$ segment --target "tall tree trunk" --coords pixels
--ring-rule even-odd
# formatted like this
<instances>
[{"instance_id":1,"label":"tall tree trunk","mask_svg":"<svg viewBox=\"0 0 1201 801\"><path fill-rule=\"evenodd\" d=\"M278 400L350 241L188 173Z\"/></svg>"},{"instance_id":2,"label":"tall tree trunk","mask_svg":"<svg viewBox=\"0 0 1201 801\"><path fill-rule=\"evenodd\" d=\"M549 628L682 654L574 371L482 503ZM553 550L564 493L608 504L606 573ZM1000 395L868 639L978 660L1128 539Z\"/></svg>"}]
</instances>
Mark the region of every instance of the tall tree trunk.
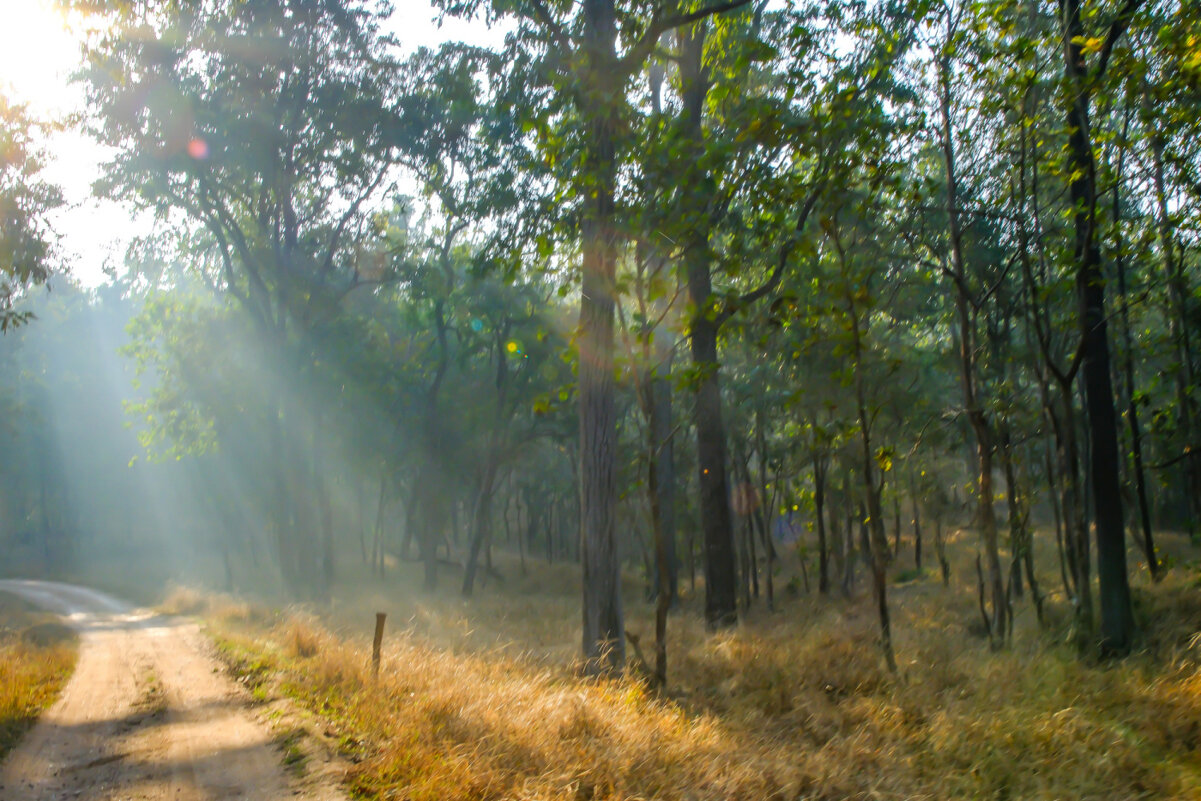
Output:
<instances>
[{"instance_id":1,"label":"tall tree trunk","mask_svg":"<svg viewBox=\"0 0 1201 801\"><path fill-rule=\"evenodd\" d=\"M687 217L694 221L684 247L683 263L693 312L689 330L693 363L696 369L694 424L696 430L700 511L704 545L705 619L712 629L737 623L737 576L727 468L726 439L722 411L717 344L718 329L710 276L708 206L714 192L712 176L705 174L691 174L684 184L687 188L682 197ZM704 149L703 110L709 87L709 76L702 59L708 24L701 20L679 34L685 150L684 162L695 172L702 171Z\"/></svg>"},{"instance_id":2,"label":"tall tree trunk","mask_svg":"<svg viewBox=\"0 0 1201 801\"><path fill-rule=\"evenodd\" d=\"M423 588L428 592L435 590L437 583L437 547L444 534L449 515L448 500L443 496L444 488L434 478L432 472L418 477L417 485L421 490L419 496L421 510L418 541L421 560L423 564Z\"/></svg>"},{"instance_id":3,"label":"tall tree trunk","mask_svg":"<svg viewBox=\"0 0 1201 801\"><path fill-rule=\"evenodd\" d=\"M648 484L655 538L655 581L657 648L657 673L661 685L666 682L666 612L678 603L679 564L676 541L676 486L671 375L675 349L674 335L668 326L651 324L652 319L665 320L674 302L653 291L655 282L663 281L670 265L651 235L639 243L637 282L637 296L644 327L639 336L646 366L640 388L642 409L647 422L648 448ZM647 74L655 123L662 120L662 88L666 72L662 61L653 61Z\"/></svg>"},{"instance_id":4,"label":"tall tree trunk","mask_svg":"<svg viewBox=\"0 0 1201 801\"><path fill-rule=\"evenodd\" d=\"M493 350L495 362L493 427L487 445L484 470L481 477L472 519L470 549L464 572L461 594L465 597L471 597L481 546L486 548L486 574L492 570L491 548L492 528L492 504L503 449L507 440L505 412L509 371L507 357L507 345L511 328L510 321L506 320L495 328ZM508 525L506 498L505 517L506 530Z\"/></svg>"},{"instance_id":5,"label":"tall tree trunk","mask_svg":"<svg viewBox=\"0 0 1201 801\"><path fill-rule=\"evenodd\" d=\"M1055 528L1057 549L1062 583L1066 597L1075 605L1075 594L1074 585L1069 577L1064 544L1064 526L1060 503L1060 499L1062 495L1056 475L1053 458L1049 446L1044 458L1047 475L1047 481L1052 507Z\"/></svg>"},{"instance_id":6,"label":"tall tree trunk","mask_svg":"<svg viewBox=\"0 0 1201 801\"><path fill-rule=\"evenodd\" d=\"M901 526L901 520L900 497L899 493L893 495L894 540L893 549L894 558L898 557L900 552L902 531Z\"/></svg>"},{"instance_id":7,"label":"tall tree trunk","mask_svg":"<svg viewBox=\"0 0 1201 801\"><path fill-rule=\"evenodd\" d=\"M435 333L438 344L438 355L434 378L424 397L423 428L420 436L425 464L414 482L413 506L409 511L409 519L420 519L418 534L419 555L424 565L423 585L426 591L434 591L437 583L437 546L444 536L452 501L447 495L448 491L444 467L444 435L442 417L439 406L440 391L449 367L448 325L445 316L446 301L440 297L434 304Z\"/></svg>"},{"instance_id":8,"label":"tall tree trunk","mask_svg":"<svg viewBox=\"0 0 1201 801\"><path fill-rule=\"evenodd\" d=\"M913 526L915 546L915 569L920 573L922 569L922 545L921 506L917 489L917 485L913 478L911 470L910 477L910 494L913 516Z\"/></svg>"},{"instance_id":9,"label":"tall tree trunk","mask_svg":"<svg viewBox=\"0 0 1201 801\"><path fill-rule=\"evenodd\" d=\"M288 486L288 457L280 418L283 413L280 402L275 401L268 407L280 410L270 415L267 424L268 457L271 476L270 523L275 549L277 562L285 590L295 598L301 583L298 574L294 540L292 536Z\"/></svg>"},{"instance_id":10,"label":"tall tree trunk","mask_svg":"<svg viewBox=\"0 0 1201 801\"><path fill-rule=\"evenodd\" d=\"M365 567L369 564L366 542L367 528L367 505L366 486L362 480L355 479L356 502L355 506L356 510L355 520L358 531L361 556L361 561Z\"/></svg>"},{"instance_id":11,"label":"tall tree trunk","mask_svg":"<svg viewBox=\"0 0 1201 801\"><path fill-rule=\"evenodd\" d=\"M877 468L871 437L871 418L868 413L863 365L862 334L870 328L867 319L861 320L853 297L848 297L848 304L851 321L853 368L861 448L861 464L864 494L867 505L867 525L870 535L862 548L870 557L873 597L876 604L881 637L880 647L889 671L895 674L897 667L892 644L890 616L887 601L887 569L891 558L883 516L881 497L883 477L878 481L873 477Z\"/></svg>"},{"instance_id":12,"label":"tall tree trunk","mask_svg":"<svg viewBox=\"0 0 1201 801\"><path fill-rule=\"evenodd\" d=\"M939 562L940 569L942 580L944 587L949 587L950 567L945 550L945 543L943 535L943 523L941 515L935 517L935 541L934 541L936 556Z\"/></svg>"},{"instance_id":13,"label":"tall tree trunk","mask_svg":"<svg viewBox=\"0 0 1201 801\"><path fill-rule=\"evenodd\" d=\"M492 518L491 508L498 461L494 453L490 453L487 457L484 473L481 479L472 517L471 538L468 557L464 569L464 576L460 593L465 597L469 597L473 594L475 578L481 549L491 536Z\"/></svg>"},{"instance_id":14,"label":"tall tree trunk","mask_svg":"<svg viewBox=\"0 0 1201 801\"><path fill-rule=\"evenodd\" d=\"M738 567L738 574L742 596L742 607L744 611L749 611L751 604L751 575L753 571L748 545L750 534L750 521L748 516L738 515L735 520L736 527Z\"/></svg>"},{"instance_id":15,"label":"tall tree trunk","mask_svg":"<svg viewBox=\"0 0 1201 801\"><path fill-rule=\"evenodd\" d=\"M587 670L592 673L621 671L625 664L624 622L620 590L620 569L615 516L616 494L616 420L614 396L614 354L616 250L615 204L617 103L623 88L616 56L616 20L613 0L582 0L583 30L582 52L586 97L583 110L587 129L584 158L586 180L580 188L583 205L581 236L583 256L579 330L580 534L583 581L583 623L582 646Z\"/></svg>"},{"instance_id":16,"label":"tall tree trunk","mask_svg":"<svg viewBox=\"0 0 1201 801\"><path fill-rule=\"evenodd\" d=\"M944 57L940 63L942 146L946 179L946 201L958 330L960 371L963 390L965 411L976 441L976 462L978 469L976 522L980 529L988 571L987 583L992 607L989 629L990 645L995 649L1002 645L1008 629L1008 608L998 549L998 535L993 499L993 436L976 385L975 354L975 325L970 306L971 299L963 248L954 143L951 119L950 85L953 79L949 58ZM948 38L951 38L951 22L948 15Z\"/></svg>"},{"instance_id":17,"label":"tall tree trunk","mask_svg":"<svg viewBox=\"0 0 1201 801\"><path fill-rule=\"evenodd\" d=\"M1027 546L1025 535L1027 534L1015 467L1013 461L1012 444L1008 424L1003 422L1000 429L1000 450L1003 474L1005 480L1008 515L1010 554L1010 574L1009 585L1013 597L1020 598L1024 595L1022 572L1022 560Z\"/></svg>"},{"instance_id":18,"label":"tall tree trunk","mask_svg":"<svg viewBox=\"0 0 1201 801\"><path fill-rule=\"evenodd\" d=\"M676 540L676 516L675 503L676 487L673 431L672 426L672 402L670 381L656 370L650 380L651 418L648 425L654 451L651 469L654 475L654 501L658 510L658 524L662 542L662 554L656 544L657 578L657 594L666 593L668 606L673 606L677 603L679 574ZM663 369L666 375L670 375L671 363L669 355Z\"/></svg>"},{"instance_id":19,"label":"tall tree trunk","mask_svg":"<svg viewBox=\"0 0 1201 801\"><path fill-rule=\"evenodd\" d=\"M1126 416L1130 434L1133 478L1135 485L1144 554L1152 580L1157 582L1160 577L1160 565L1155 549L1151 523L1142 446L1142 435L1134 382L1134 348L1130 321L1126 274L1126 243L1122 231L1122 192L1126 151L1124 145L1119 152L1117 171L1118 182L1113 191L1113 223L1116 235L1115 260L1121 309L1121 330L1123 346L1122 370L1126 408ZM1130 115L1128 111L1124 118L1123 142L1128 131ZM1157 163L1156 175L1162 180L1162 158ZM1161 232L1161 248L1163 236Z\"/></svg>"},{"instance_id":20,"label":"tall tree trunk","mask_svg":"<svg viewBox=\"0 0 1201 801\"><path fill-rule=\"evenodd\" d=\"M530 535L532 532L532 518L528 511L526 515L528 529L523 529L521 522L521 514L520 495L517 499L517 508L516 537L518 541L519 549L519 555L521 575L524 577L528 575L528 570L526 562L526 548L528 543L532 542Z\"/></svg>"},{"instance_id":21,"label":"tall tree trunk","mask_svg":"<svg viewBox=\"0 0 1201 801\"><path fill-rule=\"evenodd\" d=\"M753 521L758 529L764 551L764 556L766 563L764 578L767 606L769 610L774 611L774 579L773 574L776 551L769 527L771 510L775 503L774 492L769 496L767 465L766 438L762 418L762 410L757 409L755 416L756 449L758 453L758 491L761 496L760 502L756 503L753 510ZM806 574L806 586L808 582Z\"/></svg>"},{"instance_id":22,"label":"tall tree trunk","mask_svg":"<svg viewBox=\"0 0 1201 801\"><path fill-rule=\"evenodd\" d=\"M1177 259L1175 238L1168 210L1164 171L1164 141L1161 133L1155 131L1150 138L1153 186L1155 198L1156 225L1160 248L1160 258L1168 289L1168 313L1169 331L1176 353L1179 365L1175 372L1178 436L1188 455L1183 461L1186 508L1186 526L1191 538L1195 538L1198 525L1201 521L1201 442L1196 441L1195 410L1190 390L1195 380L1190 337L1188 301L1190 293L1182 259Z\"/></svg>"},{"instance_id":23,"label":"tall tree trunk","mask_svg":"<svg viewBox=\"0 0 1201 801\"><path fill-rule=\"evenodd\" d=\"M742 494L746 505L740 516L743 520L743 547L746 559L745 564L746 572L744 578L749 585L750 596L756 599L760 598L760 588L757 547L755 541L755 522L754 507L759 502L751 481L749 470L749 460L743 447L739 446L736 450L738 462L735 467L735 472L739 485L738 491Z\"/></svg>"},{"instance_id":24,"label":"tall tree trunk","mask_svg":"<svg viewBox=\"0 0 1201 801\"><path fill-rule=\"evenodd\" d=\"M380 480L372 549L372 568L381 580L385 577L384 544L384 520L387 496L387 473L385 467L381 467ZM415 532L415 522L412 517L416 506L414 497L406 510L405 543L400 553L402 559L407 557L408 545Z\"/></svg>"},{"instance_id":25,"label":"tall tree trunk","mask_svg":"<svg viewBox=\"0 0 1201 801\"><path fill-rule=\"evenodd\" d=\"M852 508L851 479L848 474L844 479L842 497L847 510L842 545L843 561L842 591L845 598L851 598L854 591L855 565L857 561L857 553L855 545L854 520L854 512Z\"/></svg>"},{"instance_id":26,"label":"tall tree trunk","mask_svg":"<svg viewBox=\"0 0 1201 801\"><path fill-rule=\"evenodd\" d=\"M312 485L315 493L320 523L322 548L321 565L321 580L323 600L328 602L336 571L333 512L326 459L326 448L327 434L321 415L315 418L314 448Z\"/></svg>"},{"instance_id":27,"label":"tall tree trunk","mask_svg":"<svg viewBox=\"0 0 1201 801\"><path fill-rule=\"evenodd\" d=\"M829 541L830 565L832 575L838 579L840 588L845 574L844 556L845 552L845 539L841 528L842 517L839 511L846 504L831 484L830 493L832 498L828 504Z\"/></svg>"},{"instance_id":28,"label":"tall tree trunk","mask_svg":"<svg viewBox=\"0 0 1201 801\"><path fill-rule=\"evenodd\" d=\"M828 595L830 587L829 576L829 566L826 530L824 518L826 471L826 464L823 456L815 452L813 459L816 525L818 537L819 557L819 593L824 596Z\"/></svg>"},{"instance_id":29,"label":"tall tree trunk","mask_svg":"<svg viewBox=\"0 0 1201 801\"><path fill-rule=\"evenodd\" d=\"M658 686L665 687L667 680L667 617L676 595L674 575L674 547L669 548L666 516L664 508L664 495L660 483L665 477L659 466L661 444L659 438L663 433L653 422L649 427L651 459L648 471L649 495L652 523L654 532L656 569L655 650L654 676ZM650 391L652 408L655 406L653 385ZM669 504L674 500L668 493ZM662 445L668 444L665 440Z\"/></svg>"},{"instance_id":30,"label":"tall tree trunk","mask_svg":"<svg viewBox=\"0 0 1201 801\"><path fill-rule=\"evenodd\" d=\"M1091 94L1096 79L1103 76L1090 74L1083 49L1085 38L1078 0L1061 0L1065 73L1069 89L1067 109L1069 193L1074 209L1076 284L1079 298L1083 361L1082 372L1087 405L1090 465L1096 528L1102 647L1106 654L1124 654L1132 645L1134 629L1126 567L1125 535L1118 467L1117 425L1112 384L1100 253L1096 238L1096 179L1089 118Z\"/></svg>"}]
</instances>

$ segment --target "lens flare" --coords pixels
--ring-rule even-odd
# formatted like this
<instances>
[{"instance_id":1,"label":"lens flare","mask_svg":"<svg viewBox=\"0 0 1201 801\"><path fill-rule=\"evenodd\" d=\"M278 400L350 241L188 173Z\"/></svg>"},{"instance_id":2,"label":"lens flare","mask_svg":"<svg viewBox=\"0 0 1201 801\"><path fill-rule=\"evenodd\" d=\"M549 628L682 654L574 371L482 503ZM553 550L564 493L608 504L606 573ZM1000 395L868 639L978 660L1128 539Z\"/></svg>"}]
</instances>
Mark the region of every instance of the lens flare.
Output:
<instances>
[{"instance_id":1,"label":"lens flare","mask_svg":"<svg viewBox=\"0 0 1201 801\"><path fill-rule=\"evenodd\" d=\"M187 144L187 152L190 157L196 160L206 160L209 155L209 149L208 144L202 139L198 138L194 138Z\"/></svg>"}]
</instances>

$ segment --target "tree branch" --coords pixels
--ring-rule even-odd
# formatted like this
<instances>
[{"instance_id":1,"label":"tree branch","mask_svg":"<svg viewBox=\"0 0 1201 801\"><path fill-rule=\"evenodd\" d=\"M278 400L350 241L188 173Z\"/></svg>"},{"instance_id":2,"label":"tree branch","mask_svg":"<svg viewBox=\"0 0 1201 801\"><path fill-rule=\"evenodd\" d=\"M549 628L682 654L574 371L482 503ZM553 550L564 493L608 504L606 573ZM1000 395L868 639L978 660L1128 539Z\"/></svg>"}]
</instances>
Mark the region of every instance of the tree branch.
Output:
<instances>
[{"instance_id":1,"label":"tree branch","mask_svg":"<svg viewBox=\"0 0 1201 801\"><path fill-rule=\"evenodd\" d=\"M647 29L619 62L622 71L627 74L632 71L639 68L654 49L660 37L665 33L687 24L749 5L752 0L723 0L690 12L680 13L665 17L654 15Z\"/></svg>"},{"instance_id":2,"label":"tree branch","mask_svg":"<svg viewBox=\"0 0 1201 801\"><path fill-rule=\"evenodd\" d=\"M534 12L533 16L544 26L564 55L571 52L571 41L562 27L553 17L542 0L529 0Z\"/></svg>"},{"instance_id":3,"label":"tree branch","mask_svg":"<svg viewBox=\"0 0 1201 801\"><path fill-rule=\"evenodd\" d=\"M1197 455L1201 450L1187 444L1183 449L1182 453L1168 460L1159 463L1148 465L1148 468L1156 470L1165 469Z\"/></svg>"},{"instance_id":4,"label":"tree branch","mask_svg":"<svg viewBox=\"0 0 1201 801\"><path fill-rule=\"evenodd\" d=\"M321 269L321 275L326 276L331 271L338 246L347 224L358 212L363 202L375 192L388 173L388 165L381 169L379 173L372 183L364 189L342 216L331 235Z\"/></svg>"},{"instance_id":5,"label":"tree branch","mask_svg":"<svg viewBox=\"0 0 1201 801\"><path fill-rule=\"evenodd\" d=\"M1135 13L1141 4L1143 0L1126 0L1115 19L1111 23L1100 52L1100 56L1090 78L1094 82L1100 80L1105 74L1113 50L1117 42L1126 31Z\"/></svg>"},{"instance_id":6,"label":"tree branch","mask_svg":"<svg viewBox=\"0 0 1201 801\"><path fill-rule=\"evenodd\" d=\"M742 295L718 315L715 325L719 328L735 314L742 309L775 291L782 279L787 262L795 247L824 186L824 177L812 188L808 197L802 205L796 224L791 234L782 245L775 265L770 275L759 287Z\"/></svg>"}]
</instances>

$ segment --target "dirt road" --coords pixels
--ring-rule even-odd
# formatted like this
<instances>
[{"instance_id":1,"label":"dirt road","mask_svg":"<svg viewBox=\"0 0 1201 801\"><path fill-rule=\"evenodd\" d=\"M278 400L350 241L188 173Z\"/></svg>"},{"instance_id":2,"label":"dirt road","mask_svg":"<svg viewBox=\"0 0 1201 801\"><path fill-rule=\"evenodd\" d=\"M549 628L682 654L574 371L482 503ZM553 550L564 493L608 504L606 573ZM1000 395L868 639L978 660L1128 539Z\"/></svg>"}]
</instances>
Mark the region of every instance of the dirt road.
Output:
<instances>
[{"instance_id":1,"label":"dirt road","mask_svg":"<svg viewBox=\"0 0 1201 801\"><path fill-rule=\"evenodd\" d=\"M301 784L281 768L281 756L267 728L249 714L245 691L226 677L195 623L136 610L111 597L89 589L47 582L0 581L0 587L60 615L81 633L78 666L59 699L0 767L0 800L7 801L223 801L230 798L264 801L299 798L334 801L340 797L332 787L310 780Z\"/></svg>"}]
</instances>

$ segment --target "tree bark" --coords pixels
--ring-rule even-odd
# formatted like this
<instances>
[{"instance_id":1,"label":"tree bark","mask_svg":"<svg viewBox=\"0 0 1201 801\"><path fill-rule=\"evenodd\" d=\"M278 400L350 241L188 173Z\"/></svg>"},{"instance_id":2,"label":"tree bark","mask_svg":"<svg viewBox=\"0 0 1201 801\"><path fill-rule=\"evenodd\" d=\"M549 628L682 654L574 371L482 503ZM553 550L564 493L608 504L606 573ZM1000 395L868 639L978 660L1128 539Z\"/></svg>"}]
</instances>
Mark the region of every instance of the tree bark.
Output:
<instances>
[{"instance_id":1,"label":"tree bark","mask_svg":"<svg viewBox=\"0 0 1201 801\"><path fill-rule=\"evenodd\" d=\"M616 420L614 396L614 355L616 248L615 210L617 99L622 91L616 55L616 20L613 0L583 0L584 108L587 137L584 157L586 182L579 188L584 201L581 237L583 256L579 330L580 534L583 581L583 652L588 673L619 672L626 662L615 513L616 497Z\"/></svg>"},{"instance_id":2,"label":"tree bark","mask_svg":"<svg viewBox=\"0 0 1201 801\"><path fill-rule=\"evenodd\" d=\"M705 619L710 628L726 627L737 623L737 593L736 558L727 469L726 439L722 411L717 344L718 325L710 275L708 205L713 192L712 177L702 171L704 145L703 112L710 79L702 58L708 23L700 21L680 33L680 67L683 86L683 130L686 158L694 173L685 181L684 206L690 224L683 260L687 287L694 312L690 321L691 356L696 370L694 425L696 430L700 511L704 547Z\"/></svg>"},{"instance_id":3,"label":"tree bark","mask_svg":"<svg viewBox=\"0 0 1201 801\"><path fill-rule=\"evenodd\" d=\"M1068 133L1069 193L1074 209L1076 283L1079 299L1083 362L1083 384L1086 395L1092 492L1095 515L1102 643L1102 652L1115 655L1127 653L1133 642L1134 626L1126 568L1125 534L1118 468L1117 424L1114 406L1100 251L1096 239L1096 179L1089 118L1092 84L1098 76L1090 75L1083 52L1084 32L1078 0L1061 0L1065 73L1070 89L1065 110Z\"/></svg>"},{"instance_id":4,"label":"tree bark","mask_svg":"<svg viewBox=\"0 0 1201 801\"><path fill-rule=\"evenodd\" d=\"M913 516L913 526L915 546L915 569L920 573L922 569L922 535L920 502L916 482L913 480L911 471L910 494Z\"/></svg>"},{"instance_id":5,"label":"tree bark","mask_svg":"<svg viewBox=\"0 0 1201 801\"><path fill-rule=\"evenodd\" d=\"M1154 582L1160 579L1160 565L1155 549L1146 484L1146 474L1142 446L1142 434L1135 389L1133 359L1134 347L1130 321L1126 274L1126 245L1121 226L1122 214L1122 184L1124 177L1125 147L1119 151L1117 170L1117 183L1113 192L1113 222L1117 236L1115 245L1116 253L1115 263L1121 307L1121 328L1123 347L1122 371L1124 382L1127 421L1130 433L1132 465L1141 529L1143 535L1142 544L1150 575ZM1128 112L1124 124L1123 141L1131 118ZM1162 160L1157 165L1156 175L1162 180Z\"/></svg>"},{"instance_id":6,"label":"tree bark","mask_svg":"<svg viewBox=\"0 0 1201 801\"><path fill-rule=\"evenodd\" d=\"M828 595L830 587L827 538L824 517L826 473L826 465L823 457L815 453L813 460L816 526L818 538L819 554L819 593L824 596Z\"/></svg>"},{"instance_id":7,"label":"tree bark","mask_svg":"<svg viewBox=\"0 0 1201 801\"><path fill-rule=\"evenodd\" d=\"M864 493L867 505L867 518L865 522L869 535L863 549L870 558L873 595L877 608L881 639L880 644L887 668L893 673L898 672L891 638L891 625L887 599L887 568L891 560L881 501L883 477L877 482L874 476L877 467L871 439L871 420L867 409L865 379L863 373L862 333L869 328L868 321L860 319L853 297L848 297L848 310L851 321L853 367L861 448L861 465Z\"/></svg>"}]
</instances>

